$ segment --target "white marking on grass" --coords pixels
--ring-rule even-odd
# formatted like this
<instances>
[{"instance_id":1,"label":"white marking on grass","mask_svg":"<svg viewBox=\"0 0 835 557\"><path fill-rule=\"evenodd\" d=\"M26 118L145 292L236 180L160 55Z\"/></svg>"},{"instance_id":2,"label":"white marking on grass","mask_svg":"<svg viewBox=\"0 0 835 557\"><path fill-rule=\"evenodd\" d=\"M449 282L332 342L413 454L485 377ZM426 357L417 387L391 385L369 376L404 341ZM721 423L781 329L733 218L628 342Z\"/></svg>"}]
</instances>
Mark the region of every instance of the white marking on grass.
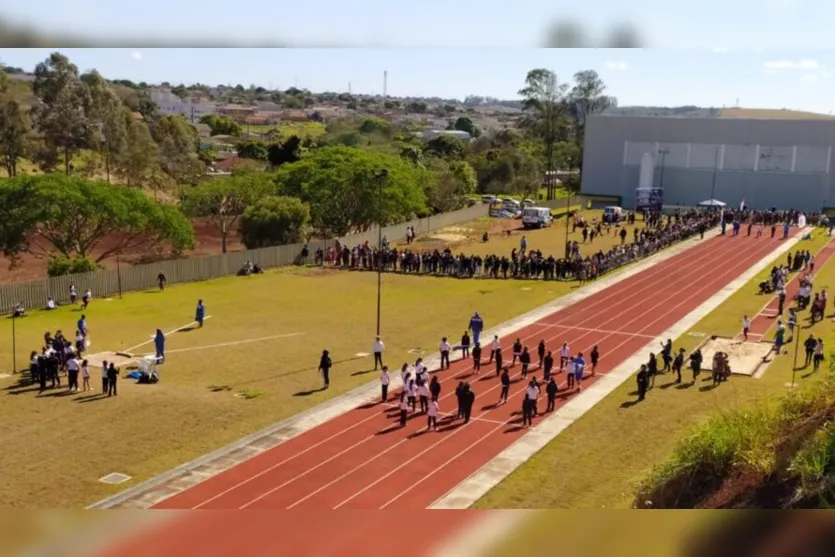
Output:
<instances>
[{"instance_id":1,"label":"white marking on grass","mask_svg":"<svg viewBox=\"0 0 835 557\"><path fill-rule=\"evenodd\" d=\"M355 354L355 357L360 358L364 358L370 356L370 354L368 353L363 352L359 352Z\"/></svg>"},{"instance_id":2,"label":"white marking on grass","mask_svg":"<svg viewBox=\"0 0 835 557\"><path fill-rule=\"evenodd\" d=\"M113 485L120 484L132 479L132 477L125 474L119 473L111 473L99 479L100 482Z\"/></svg>"},{"instance_id":3,"label":"white marking on grass","mask_svg":"<svg viewBox=\"0 0 835 557\"><path fill-rule=\"evenodd\" d=\"M690 336L696 337L700 337L700 338L705 336L705 334L700 332L691 332L687 334Z\"/></svg>"},{"instance_id":4,"label":"white marking on grass","mask_svg":"<svg viewBox=\"0 0 835 557\"><path fill-rule=\"evenodd\" d=\"M198 323L195 320L185 325L164 333L166 337L173 333L178 332ZM131 353L136 349L151 343L155 337L155 335L152 335L150 340L146 341L135 346L134 346L122 351L124 352ZM209 315L204 318L204 321L209 319L213 316Z\"/></svg>"},{"instance_id":5,"label":"white marking on grass","mask_svg":"<svg viewBox=\"0 0 835 557\"><path fill-rule=\"evenodd\" d=\"M210 345L193 347L170 350L166 350L165 354L188 352L188 351L203 350L231 346L276 339L292 337L303 335L306 334L303 332L296 332L287 334L275 335L263 337L226 342Z\"/></svg>"},{"instance_id":6,"label":"white marking on grass","mask_svg":"<svg viewBox=\"0 0 835 557\"><path fill-rule=\"evenodd\" d=\"M521 290L526 291L530 291L533 289L530 287L522 287Z\"/></svg>"},{"instance_id":7,"label":"white marking on grass","mask_svg":"<svg viewBox=\"0 0 835 557\"><path fill-rule=\"evenodd\" d=\"M13 375L6 373L0 373L0 379L5 379L10 377Z\"/></svg>"}]
</instances>

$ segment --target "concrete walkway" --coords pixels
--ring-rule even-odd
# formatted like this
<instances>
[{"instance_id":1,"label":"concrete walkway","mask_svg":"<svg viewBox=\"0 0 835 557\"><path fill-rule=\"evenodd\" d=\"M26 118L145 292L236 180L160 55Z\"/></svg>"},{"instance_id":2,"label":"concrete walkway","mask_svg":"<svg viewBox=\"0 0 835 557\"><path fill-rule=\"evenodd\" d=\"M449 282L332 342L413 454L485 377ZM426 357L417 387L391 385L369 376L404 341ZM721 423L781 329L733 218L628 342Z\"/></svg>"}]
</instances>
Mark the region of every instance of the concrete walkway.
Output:
<instances>
[{"instance_id":1,"label":"concrete walkway","mask_svg":"<svg viewBox=\"0 0 835 557\"><path fill-rule=\"evenodd\" d=\"M379 396L379 385L376 380L319 405L307 411L243 438L238 441L139 484L134 487L91 505L89 509L146 509L171 496L191 487L256 455L291 439L359 406L376 400ZM646 259L637 262L529 312L482 332L483 338L490 338L494 335L504 337L553 313L572 305L700 244L720 234L718 229L706 233L704 239L692 239L684 241ZM439 367L440 355L436 353L423 359L430 369ZM399 374L393 374L390 390L395 390L402 386ZM537 434L536 428L519 441ZM461 315L463 323L470 317Z\"/></svg>"}]
</instances>

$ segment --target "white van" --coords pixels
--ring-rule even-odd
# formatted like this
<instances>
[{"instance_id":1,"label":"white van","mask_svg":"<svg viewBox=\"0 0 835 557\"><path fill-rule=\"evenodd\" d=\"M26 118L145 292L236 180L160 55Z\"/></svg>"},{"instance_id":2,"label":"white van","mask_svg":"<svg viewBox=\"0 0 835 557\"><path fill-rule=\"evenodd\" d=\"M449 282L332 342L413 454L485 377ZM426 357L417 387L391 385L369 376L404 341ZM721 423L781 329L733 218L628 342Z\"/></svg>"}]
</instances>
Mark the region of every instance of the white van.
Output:
<instances>
[{"instance_id":1,"label":"white van","mask_svg":"<svg viewBox=\"0 0 835 557\"><path fill-rule=\"evenodd\" d=\"M539 228L551 226L553 219L549 208L543 207L528 207L522 210L522 220L524 228Z\"/></svg>"},{"instance_id":2,"label":"white van","mask_svg":"<svg viewBox=\"0 0 835 557\"><path fill-rule=\"evenodd\" d=\"M603 215L603 221L610 223L616 223L620 222L623 218L624 213L622 208L618 206L609 206L604 208Z\"/></svg>"}]
</instances>

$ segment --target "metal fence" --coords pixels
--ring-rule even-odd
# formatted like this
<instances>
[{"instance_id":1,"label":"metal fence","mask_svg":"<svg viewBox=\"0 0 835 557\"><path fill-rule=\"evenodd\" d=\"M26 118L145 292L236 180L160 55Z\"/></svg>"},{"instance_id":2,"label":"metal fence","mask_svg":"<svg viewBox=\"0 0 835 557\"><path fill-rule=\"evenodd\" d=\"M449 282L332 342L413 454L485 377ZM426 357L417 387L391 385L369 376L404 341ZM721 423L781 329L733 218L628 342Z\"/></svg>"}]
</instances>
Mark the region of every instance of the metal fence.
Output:
<instances>
[{"instance_id":1,"label":"metal fence","mask_svg":"<svg viewBox=\"0 0 835 557\"><path fill-rule=\"evenodd\" d=\"M207 256L173 260L141 265L123 265L118 269L109 269L88 273L51 277L19 283L0 285L0 314L10 313L16 303L22 303L25 308L43 308L49 296L59 304L69 301L69 288L74 284L80 294L89 288L94 297L105 297L121 292L142 291L156 286L158 273L163 272L169 284L192 282L217 278L236 274L247 261L256 262L264 269L295 264L305 244L292 244ZM488 216L489 206L485 204L478 204L461 210L410 221L382 228L383 234L390 242L405 238L407 227L412 226L417 234L425 233ZM339 239L343 244L354 245L366 242L376 245L379 231L375 228L360 234L346 236ZM308 243L311 258L318 247L325 249L335 244L334 240L312 241Z\"/></svg>"}]
</instances>

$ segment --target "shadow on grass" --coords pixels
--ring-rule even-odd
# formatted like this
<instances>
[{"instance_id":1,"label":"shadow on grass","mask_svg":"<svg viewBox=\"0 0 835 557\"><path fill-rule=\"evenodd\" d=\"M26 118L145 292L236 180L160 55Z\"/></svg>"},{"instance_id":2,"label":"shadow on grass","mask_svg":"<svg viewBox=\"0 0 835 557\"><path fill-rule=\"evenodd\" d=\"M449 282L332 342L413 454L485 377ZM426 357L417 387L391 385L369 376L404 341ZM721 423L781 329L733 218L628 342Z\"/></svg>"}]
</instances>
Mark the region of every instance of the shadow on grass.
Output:
<instances>
[{"instance_id":1,"label":"shadow on grass","mask_svg":"<svg viewBox=\"0 0 835 557\"><path fill-rule=\"evenodd\" d=\"M297 392L292 395L295 397L304 397L312 395L327 390L325 387L320 387L320 388L302 391Z\"/></svg>"},{"instance_id":2,"label":"shadow on grass","mask_svg":"<svg viewBox=\"0 0 835 557\"><path fill-rule=\"evenodd\" d=\"M718 384L710 384L712 385L708 385L700 387L699 390L701 392L708 392L713 390L718 387Z\"/></svg>"},{"instance_id":3,"label":"shadow on grass","mask_svg":"<svg viewBox=\"0 0 835 557\"><path fill-rule=\"evenodd\" d=\"M676 387L676 389L681 390L685 390L695 386L695 381L691 381L691 382L681 384Z\"/></svg>"},{"instance_id":4,"label":"shadow on grass","mask_svg":"<svg viewBox=\"0 0 835 557\"><path fill-rule=\"evenodd\" d=\"M191 326L175 331L178 333L185 333L193 331L200 328L201 327L194 325L196 326Z\"/></svg>"},{"instance_id":5,"label":"shadow on grass","mask_svg":"<svg viewBox=\"0 0 835 557\"><path fill-rule=\"evenodd\" d=\"M359 376L378 371L373 369L370 369L366 370L358 371L351 373L351 376Z\"/></svg>"},{"instance_id":6,"label":"shadow on grass","mask_svg":"<svg viewBox=\"0 0 835 557\"><path fill-rule=\"evenodd\" d=\"M89 395L79 397L73 401L75 402L80 403L85 403L98 401L103 400L109 398L106 394L102 393L95 394Z\"/></svg>"},{"instance_id":7,"label":"shadow on grass","mask_svg":"<svg viewBox=\"0 0 835 557\"><path fill-rule=\"evenodd\" d=\"M620 408L628 409L637 405L642 401L641 401L637 399L633 400L627 401L621 403Z\"/></svg>"}]
</instances>

